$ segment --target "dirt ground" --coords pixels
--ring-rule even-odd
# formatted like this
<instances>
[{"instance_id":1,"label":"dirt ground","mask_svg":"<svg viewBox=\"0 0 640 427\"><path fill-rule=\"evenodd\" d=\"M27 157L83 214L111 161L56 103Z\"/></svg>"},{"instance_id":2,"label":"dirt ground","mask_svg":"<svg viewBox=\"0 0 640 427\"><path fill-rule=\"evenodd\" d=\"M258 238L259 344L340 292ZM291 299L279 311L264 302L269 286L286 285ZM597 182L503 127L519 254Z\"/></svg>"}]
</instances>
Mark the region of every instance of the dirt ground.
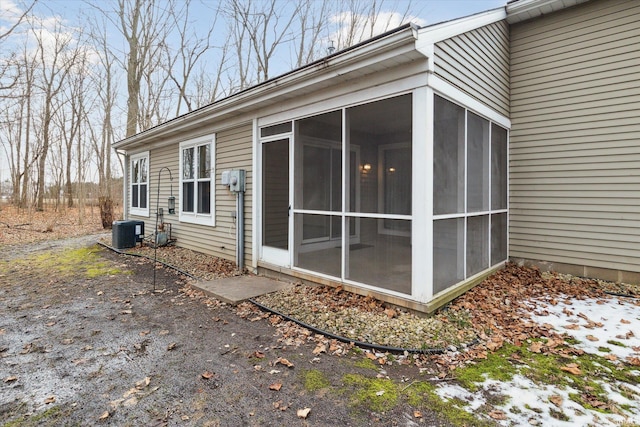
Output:
<instances>
[{"instance_id":1,"label":"dirt ground","mask_svg":"<svg viewBox=\"0 0 640 427\"><path fill-rule=\"evenodd\" d=\"M441 426L449 425L426 407L412 407L403 399L386 411L375 411L352 398L363 391L344 379L354 373L370 379L385 377L404 384L421 375L415 366L369 366L361 352L354 350L347 356L313 355L314 342L297 347L282 347L268 319L247 319L237 315L232 308L218 303L212 304L192 292L185 292L186 279L167 269L158 269L154 292L152 264L141 258L119 255L103 248L80 252L88 257L77 264L67 260L71 248L88 245L96 240L95 235L73 239L6 246L0 251L0 422L5 426L21 425L214 426ZM305 419L299 416L298 410L310 409Z\"/></svg>"}]
</instances>

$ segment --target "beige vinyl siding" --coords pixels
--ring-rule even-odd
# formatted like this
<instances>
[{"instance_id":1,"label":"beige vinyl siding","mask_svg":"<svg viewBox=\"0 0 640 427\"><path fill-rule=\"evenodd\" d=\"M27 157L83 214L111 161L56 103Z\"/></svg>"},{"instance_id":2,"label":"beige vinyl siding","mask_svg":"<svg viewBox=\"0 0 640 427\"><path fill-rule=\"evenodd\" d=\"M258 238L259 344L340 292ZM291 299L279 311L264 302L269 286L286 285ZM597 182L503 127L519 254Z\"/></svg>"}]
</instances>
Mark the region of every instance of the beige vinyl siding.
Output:
<instances>
[{"instance_id":1,"label":"beige vinyl siding","mask_svg":"<svg viewBox=\"0 0 640 427\"><path fill-rule=\"evenodd\" d=\"M175 245L207 254L235 261L236 239L236 228L232 214L236 209L236 194L229 192L228 187L221 184L221 171L233 169L245 169L247 174L246 192L244 196L245 208L245 265L251 265L252 231L251 222L253 181L252 166L252 124L248 123L239 127L221 131L216 133L215 162L215 226L201 225L178 221L178 212L180 208L179 191L179 161L180 155L178 142L150 151L150 218L142 218L131 215L131 219L145 219L145 231L147 235L153 232L156 208L158 172L164 166L169 167L173 175L173 193L176 198L176 214L170 216L167 212L167 199L171 193L169 175L166 170L162 172L160 190L160 207L164 208L164 221L172 224L172 236L177 239Z\"/></svg>"},{"instance_id":2,"label":"beige vinyl siding","mask_svg":"<svg viewBox=\"0 0 640 427\"><path fill-rule=\"evenodd\" d=\"M510 192L510 257L640 273L640 78L640 2L619 0L593 1L530 21L513 25L511 29L511 74Z\"/></svg>"},{"instance_id":3,"label":"beige vinyl siding","mask_svg":"<svg viewBox=\"0 0 640 427\"><path fill-rule=\"evenodd\" d=\"M509 26L504 20L439 42L435 46L435 71L437 75L505 116L509 116Z\"/></svg>"}]
</instances>

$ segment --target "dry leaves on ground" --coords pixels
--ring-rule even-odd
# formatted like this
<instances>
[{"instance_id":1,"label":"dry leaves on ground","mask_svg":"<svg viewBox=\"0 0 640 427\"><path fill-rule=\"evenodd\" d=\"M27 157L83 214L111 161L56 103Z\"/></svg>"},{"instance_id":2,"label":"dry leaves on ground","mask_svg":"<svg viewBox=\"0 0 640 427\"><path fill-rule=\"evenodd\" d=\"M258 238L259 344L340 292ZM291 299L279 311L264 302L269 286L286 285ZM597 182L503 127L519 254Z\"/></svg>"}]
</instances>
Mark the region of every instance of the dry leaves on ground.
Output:
<instances>
[{"instance_id":1,"label":"dry leaves on ground","mask_svg":"<svg viewBox=\"0 0 640 427\"><path fill-rule=\"evenodd\" d=\"M38 241L53 240L104 232L101 223L99 207L87 206L83 209L61 207L57 212L53 206L47 206L43 212L39 212L34 209L19 209L10 205L1 205L0 210L0 245L24 244Z\"/></svg>"}]
</instances>

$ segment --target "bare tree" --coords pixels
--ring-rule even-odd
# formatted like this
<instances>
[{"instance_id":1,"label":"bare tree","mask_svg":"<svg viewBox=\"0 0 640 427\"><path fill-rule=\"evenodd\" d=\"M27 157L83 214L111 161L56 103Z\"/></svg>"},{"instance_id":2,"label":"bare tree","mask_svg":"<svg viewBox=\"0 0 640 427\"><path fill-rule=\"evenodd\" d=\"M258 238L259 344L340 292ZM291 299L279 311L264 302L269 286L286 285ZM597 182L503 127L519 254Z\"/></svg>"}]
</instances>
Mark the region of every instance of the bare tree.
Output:
<instances>
[{"instance_id":1,"label":"bare tree","mask_svg":"<svg viewBox=\"0 0 640 427\"><path fill-rule=\"evenodd\" d=\"M292 39L291 27L294 20L300 11L300 6L293 2L272 0L261 2L253 2L249 0L229 0L229 11L245 30L245 35L249 41L249 45L256 63L256 78L258 82L268 80L270 64L278 47ZM247 52L238 52L243 55Z\"/></svg>"},{"instance_id":2,"label":"bare tree","mask_svg":"<svg viewBox=\"0 0 640 427\"><path fill-rule=\"evenodd\" d=\"M297 21L300 27L297 42L294 46L295 52L295 68L300 67L313 61L318 55L323 56L319 45L323 32L326 31L326 27L330 11L329 2L316 2L313 0L302 0L299 5L299 12L297 15ZM321 5L317 8L318 3Z\"/></svg>"},{"instance_id":3,"label":"bare tree","mask_svg":"<svg viewBox=\"0 0 640 427\"><path fill-rule=\"evenodd\" d=\"M36 81L36 85L41 92L42 118L42 136L38 153L37 189L37 210L44 210L45 183L46 177L46 161L51 141L51 131L52 119L55 112L54 98L61 92L66 78L77 57L78 49L71 49L72 38L68 33L64 32L60 24L56 23L52 32L44 31L42 27L33 29L39 55L39 77Z\"/></svg>"},{"instance_id":4,"label":"bare tree","mask_svg":"<svg viewBox=\"0 0 640 427\"><path fill-rule=\"evenodd\" d=\"M38 0L34 0L23 11L14 6L13 11L2 11L3 19L10 22L10 26L0 32L0 47L7 44L7 40L16 30L22 24L26 21L30 13ZM5 78L9 75L9 71L15 64L15 54L9 54L4 60L0 60L0 92L10 89L16 85L18 81L18 73L16 73L5 82ZM12 6L10 2L8 6Z\"/></svg>"},{"instance_id":5,"label":"bare tree","mask_svg":"<svg viewBox=\"0 0 640 427\"><path fill-rule=\"evenodd\" d=\"M157 65L158 57L162 52L167 34L168 11L176 7L173 1L166 2L163 9L153 0L118 0L117 7L117 15L119 23L119 28L127 43L128 49L125 67L127 75L127 115L126 136L130 136L136 133L140 114L140 100L141 84L144 77L149 76L151 67ZM146 84L150 84L152 80L147 78Z\"/></svg>"},{"instance_id":6,"label":"bare tree","mask_svg":"<svg viewBox=\"0 0 640 427\"><path fill-rule=\"evenodd\" d=\"M178 96L175 115L180 115L182 102L186 105L187 111L192 111L194 107L190 98L187 94L187 88L190 78L195 67L204 54L212 48L211 43L211 37L216 26L218 14L214 13L214 18L208 27L208 31L203 36L199 36L195 31L190 31L190 12L191 0L186 0L180 10L176 11L171 14L172 20L179 37L179 45L175 57L176 59L167 70L169 76L176 86L178 90ZM169 53L169 59L173 56Z\"/></svg>"}]
</instances>

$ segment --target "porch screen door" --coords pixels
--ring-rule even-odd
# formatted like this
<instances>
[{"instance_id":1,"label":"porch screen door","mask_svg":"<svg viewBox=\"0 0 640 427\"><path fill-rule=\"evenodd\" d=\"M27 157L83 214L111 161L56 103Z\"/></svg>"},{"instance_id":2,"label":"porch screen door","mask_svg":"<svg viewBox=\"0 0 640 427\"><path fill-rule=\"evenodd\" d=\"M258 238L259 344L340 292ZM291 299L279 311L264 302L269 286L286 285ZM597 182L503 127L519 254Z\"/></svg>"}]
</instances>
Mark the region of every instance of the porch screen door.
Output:
<instances>
[{"instance_id":1,"label":"porch screen door","mask_svg":"<svg viewBox=\"0 0 640 427\"><path fill-rule=\"evenodd\" d=\"M285 267L290 267L289 244L289 216L290 212L289 165L289 138L284 138L262 143L262 249L261 260Z\"/></svg>"}]
</instances>

